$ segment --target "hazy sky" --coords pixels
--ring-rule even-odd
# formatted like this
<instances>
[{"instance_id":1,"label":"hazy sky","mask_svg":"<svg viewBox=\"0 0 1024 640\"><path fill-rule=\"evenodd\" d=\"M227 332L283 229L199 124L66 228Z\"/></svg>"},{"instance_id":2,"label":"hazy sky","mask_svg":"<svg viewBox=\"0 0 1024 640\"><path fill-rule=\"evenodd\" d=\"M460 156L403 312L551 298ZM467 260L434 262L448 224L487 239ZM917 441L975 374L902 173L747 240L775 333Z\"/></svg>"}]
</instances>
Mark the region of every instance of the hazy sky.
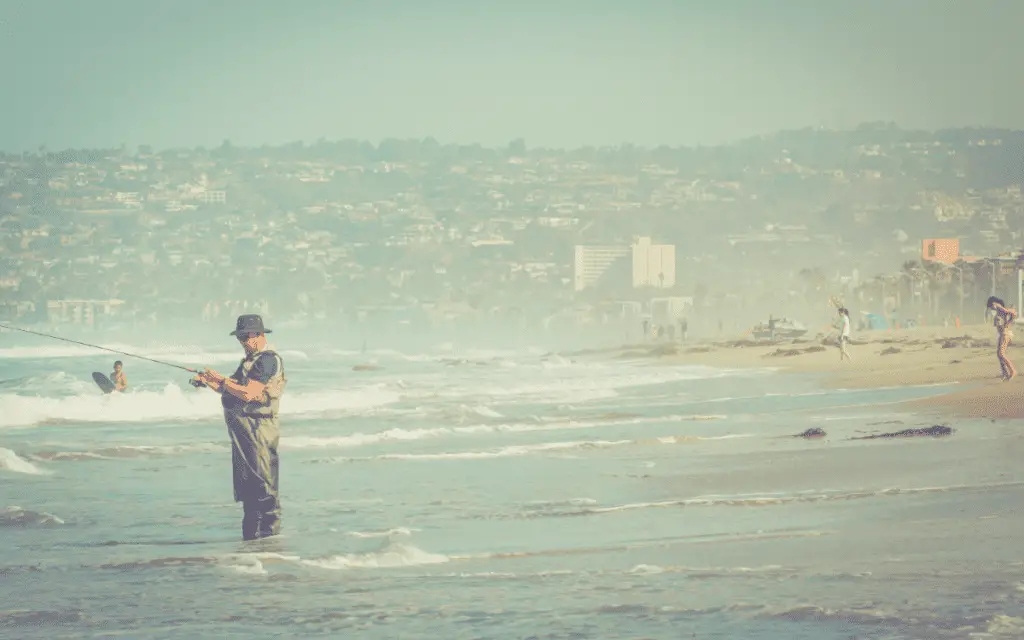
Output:
<instances>
[{"instance_id":1,"label":"hazy sky","mask_svg":"<svg viewBox=\"0 0 1024 640\"><path fill-rule=\"evenodd\" d=\"M809 126L846 127L870 120L893 120L905 127L988 125L1024 128L1024 92L1020 64L1024 57L1024 0L835 0L485 0L460 2L441 0L292 0L0 0L0 52L4 67L0 89L0 148L5 150L149 144L157 146L279 143L296 140L435 136L439 141L499 145L522 136L529 146L577 146L585 144L714 144L779 129Z\"/></svg>"}]
</instances>

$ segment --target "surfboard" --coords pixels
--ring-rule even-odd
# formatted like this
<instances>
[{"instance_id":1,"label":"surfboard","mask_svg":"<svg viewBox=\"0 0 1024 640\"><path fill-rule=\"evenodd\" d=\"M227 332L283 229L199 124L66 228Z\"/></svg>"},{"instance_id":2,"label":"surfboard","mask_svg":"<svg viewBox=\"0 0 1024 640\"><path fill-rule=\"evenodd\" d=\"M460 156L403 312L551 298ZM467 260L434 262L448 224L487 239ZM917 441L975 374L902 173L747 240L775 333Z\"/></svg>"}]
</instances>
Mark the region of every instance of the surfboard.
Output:
<instances>
[{"instance_id":1,"label":"surfboard","mask_svg":"<svg viewBox=\"0 0 1024 640\"><path fill-rule=\"evenodd\" d=\"M95 382L105 394L109 394L115 390L115 386L105 374L98 372L93 372L92 377Z\"/></svg>"}]
</instances>

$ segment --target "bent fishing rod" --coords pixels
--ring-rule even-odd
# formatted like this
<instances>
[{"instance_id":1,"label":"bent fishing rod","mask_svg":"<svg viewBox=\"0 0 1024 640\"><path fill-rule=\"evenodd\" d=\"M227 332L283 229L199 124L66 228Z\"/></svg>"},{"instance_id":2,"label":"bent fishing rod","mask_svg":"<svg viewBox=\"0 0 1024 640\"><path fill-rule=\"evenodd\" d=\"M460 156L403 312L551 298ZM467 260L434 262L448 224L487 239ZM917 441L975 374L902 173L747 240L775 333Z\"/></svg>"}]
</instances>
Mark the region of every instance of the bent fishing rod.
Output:
<instances>
[{"instance_id":1,"label":"bent fishing rod","mask_svg":"<svg viewBox=\"0 0 1024 640\"><path fill-rule=\"evenodd\" d=\"M3 328L22 332L71 343L83 346L97 349L152 362L158 364L184 370L193 373L199 373L198 370L179 365L158 360L135 354L65 338L61 337L2 324L0 324L0 328Z\"/></svg>"}]
</instances>

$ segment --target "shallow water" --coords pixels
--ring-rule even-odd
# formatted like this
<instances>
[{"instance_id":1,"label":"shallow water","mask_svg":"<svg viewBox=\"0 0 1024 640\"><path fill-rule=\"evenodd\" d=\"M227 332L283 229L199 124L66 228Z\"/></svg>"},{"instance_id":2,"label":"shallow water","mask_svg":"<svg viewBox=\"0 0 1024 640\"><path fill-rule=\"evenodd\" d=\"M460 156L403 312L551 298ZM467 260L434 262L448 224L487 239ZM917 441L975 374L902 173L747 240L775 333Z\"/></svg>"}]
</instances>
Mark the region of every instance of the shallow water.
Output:
<instances>
[{"instance_id":1,"label":"shallow water","mask_svg":"<svg viewBox=\"0 0 1024 640\"><path fill-rule=\"evenodd\" d=\"M0 350L0 564L0 633L20 638L91 637L122 633L135 637L321 635L360 631L371 637L436 638L924 638L1021 637L1024 608L1019 547L1024 476L1018 470L1022 444L1014 423L963 423L947 438L857 441L849 437L922 425L889 405L901 399L939 394L942 387L823 392L813 380L764 370L733 371L566 358L534 352L336 353L321 348L283 351L291 382L282 407L283 536L258 543L240 542L241 507L231 502L230 453L216 395L186 386L186 373L126 360L132 392L106 397L96 392L88 374L109 369L110 358L68 348L30 345ZM238 354L190 347L180 361L232 370ZM787 437L811 427L825 428L829 437L813 440ZM370 359L382 369L353 373L351 366Z\"/></svg>"}]
</instances>

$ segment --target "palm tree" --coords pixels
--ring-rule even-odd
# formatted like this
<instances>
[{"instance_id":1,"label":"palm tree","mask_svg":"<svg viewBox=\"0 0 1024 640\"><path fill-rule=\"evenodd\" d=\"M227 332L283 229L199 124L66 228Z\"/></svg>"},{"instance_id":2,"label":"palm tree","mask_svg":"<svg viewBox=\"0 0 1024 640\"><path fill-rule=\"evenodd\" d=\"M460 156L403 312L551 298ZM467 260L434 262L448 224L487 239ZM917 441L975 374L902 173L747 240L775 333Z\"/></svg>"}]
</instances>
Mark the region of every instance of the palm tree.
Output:
<instances>
[{"instance_id":1,"label":"palm tree","mask_svg":"<svg viewBox=\"0 0 1024 640\"><path fill-rule=\"evenodd\" d=\"M929 290L929 298L931 306L931 312L935 314L939 312L940 301L944 300L950 290L949 270L941 263L933 261L923 261L922 268L927 279Z\"/></svg>"},{"instance_id":2,"label":"palm tree","mask_svg":"<svg viewBox=\"0 0 1024 640\"><path fill-rule=\"evenodd\" d=\"M912 287L908 293L913 296L915 300L919 300L917 307L918 312L922 311L921 307L923 302L926 309L930 311L933 305L932 286L933 279L930 271L922 266L919 262L914 260L904 262L903 267L903 276L907 278ZM925 294L919 299L917 295L918 290Z\"/></svg>"}]
</instances>

